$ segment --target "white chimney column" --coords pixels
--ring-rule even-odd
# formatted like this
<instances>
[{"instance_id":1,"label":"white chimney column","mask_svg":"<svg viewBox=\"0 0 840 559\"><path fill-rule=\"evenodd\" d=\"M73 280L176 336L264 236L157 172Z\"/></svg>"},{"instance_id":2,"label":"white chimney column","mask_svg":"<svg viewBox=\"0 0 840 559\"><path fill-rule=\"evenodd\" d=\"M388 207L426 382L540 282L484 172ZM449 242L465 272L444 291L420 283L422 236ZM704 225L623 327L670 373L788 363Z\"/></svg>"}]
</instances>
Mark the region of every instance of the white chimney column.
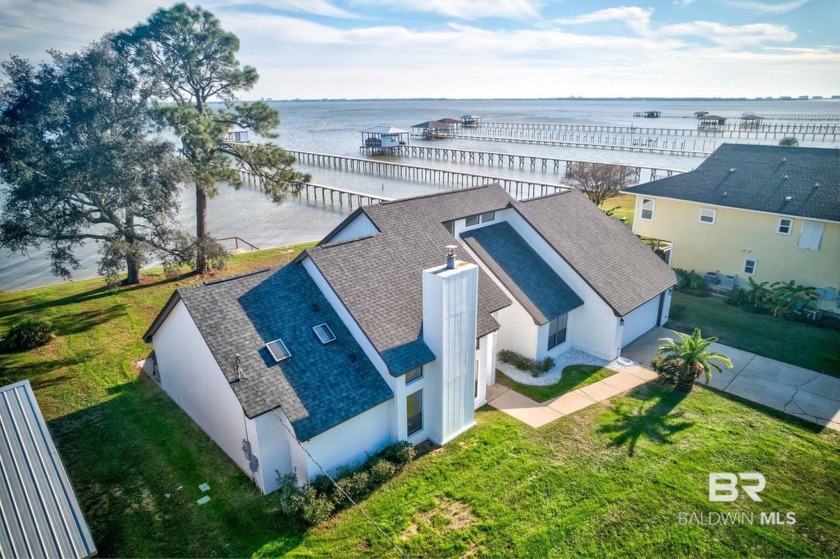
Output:
<instances>
[{"instance_id":1,"label":"white chimney column","mask_svg":"<svg viewBox=\"0 0 840 559\"><path fill-rule=\"evenodd\" d=\"M431 440L438 444L444 444L474 425L474 394L478 272L478 266L454 259L454 247L449 247L448 264L423 271L423 339L436 357L435 361L425 366L424 411L426 432Z\"/></svg>"}]
</instances>

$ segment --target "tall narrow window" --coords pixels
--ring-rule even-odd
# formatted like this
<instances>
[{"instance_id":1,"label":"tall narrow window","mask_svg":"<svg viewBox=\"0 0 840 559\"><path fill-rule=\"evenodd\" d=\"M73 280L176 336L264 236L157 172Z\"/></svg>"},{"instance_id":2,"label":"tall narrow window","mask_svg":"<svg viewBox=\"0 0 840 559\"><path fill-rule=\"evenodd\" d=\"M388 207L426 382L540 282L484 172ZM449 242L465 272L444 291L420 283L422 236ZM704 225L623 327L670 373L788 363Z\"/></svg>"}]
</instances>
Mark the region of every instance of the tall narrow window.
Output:
<instances>
[{"instance_id":1,"label":"tall narrow window","mask_svg":"<svg viewBox=\"0 0 840 559\"><path fill-rule=\"evenodd\" d=\"M743 272L747 275L751 276L755 274L757 266L757 261L752 259L745 259L743 268Z\"/></svg>"},{"instance_id":2,"label":"tall narrow window","mask_svg":"<svg viewBox=\"0 0 840 559\"><path fill-rule=\"evenodd\" d=\"M778 223L777 232L778 234L790 236L792 229L793 220L789 218L781 218Z\"/></svg>"},{"instance_id":3,"label":"tall narrow window","mask_svg":"<svg viewBox=\"0 0 840 559\"><path fill-rule=\"evenodd\" d=\"M408 435L414 434L422 429L422 390L418 390L418 391L408 395L406 398L407 418L407 431Z\"/></svg>"},{"instance_id":4,"label":"tall narrow window","mask_svg":"<svg viewBox=\"0 0 840 559\"><path fill-rule=\"evenodd\" d=\"M549 332L547 348L549 350L557 346L565 341L566 337L567 315L565 314L554 319L549 322Z\"/></svg>"},{"instance_id":5,"label":"tall narrow window","mask_svg":"<svg viewBox=\"0 0 840 559\"><path fill-rule=\"evenodd\" d=\"M824 224L820 222L808 221L804 221L798 245L801 248L812 250L819 250L822 236L824 228Z\"/></svg>"},{"instance_id":6,"label":"tall narrow window","mask_svg":"<svg viewBox=\"0 0 840 559\"><path fill-rule=\"evenodd\" d=\"M475 375L474 390L474 398L478 398L478 391L480 374L480 361L477 359L475 362L475 370L474 377Z\"/></svg>"},{"instance_id":7,"label":"tall narrow window","mask_svg":"<svg viewBox=\"0 0 840 559\"><path fill-rule=\"evenodd\" d=\"M642 199L641 208L641 214L640 216L642 220L652 221L654 216L655 201L652 199Z\"/></svg>"}]
</instances>

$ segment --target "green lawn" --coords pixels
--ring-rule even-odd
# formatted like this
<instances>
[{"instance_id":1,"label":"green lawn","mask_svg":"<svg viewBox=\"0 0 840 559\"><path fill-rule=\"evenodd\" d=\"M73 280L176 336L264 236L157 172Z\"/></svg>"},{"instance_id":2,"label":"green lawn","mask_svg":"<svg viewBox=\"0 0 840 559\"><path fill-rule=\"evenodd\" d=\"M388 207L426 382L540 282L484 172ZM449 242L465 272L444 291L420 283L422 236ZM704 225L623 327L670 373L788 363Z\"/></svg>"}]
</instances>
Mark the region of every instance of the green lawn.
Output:
<instances>
[{"instance_id":1,"label":"green lawn","mask_svg":"<svg viewBox=\"0 0 840 559\"><path fill-rule=\"evenodd\" d=\"M487 407L477 412L477 426L442 449L426 454L361 504L412 556L504 555L525 556L840 556L840 521L835 511L840 498L840 436L737 401L700 386L686 398L653 385L579 412L536 430ZM101 556L334 556L394 554L357 510L347 510L318 528L307 530L281 516L276 496L261 497L244 474L159 389L132 366L150 350L139 338L175 287L198 281L187 278L112 292L96 280L0 295L0 334L16 316L29 315L53 319L60 335L50 345L30 352L0 355L2 383L29 377L73 483ZM716 471L761 471L768 477L763 502L707 503L707 474ZM796 526L679 526L679 512L796 512ZM228 273L285 262L283 251L266 251L235 258ZM211 502L197 506L200 482L209 482Z\"/></svg>"},{"instance_id":2,"label":"green lawn","mask_svg":"<svg viewBox=\"0 0 840 559\"><path fill-rule=\"evenodd\" d=\"M620 195L610 198L603 203L602 206L605 210L616 208L614 211L614 216L618 218L624 218L625 223L629 226L632 226L634 217L635 201L635 196L628 194L620 194Z\"/></svg>"},{"instance_id":3,"label":"green lawn","mask_svg":"<svg viewBox=\"0 0 840 559\"><path fill-rule=\"evenodd\" d=\"M718 337L721 343L784 362L840 377L840 330L823 327L813 324L778 319L770 315L750 313L739 307L728 305L722 297L698 297L675 292L672 299L671 316L666 326L682 332L692 332L695 326L701 328L703 335Z\"/></svg>"},{"instance_id":4,"label":"green lawn","mask_svg":"<svg viewBox=\"0 0 840 559\"><path fill-rule=\"evenodd\" d=\"M554 384L542 386L523 384L512 379L497 369L496 381L500 384L508 387L538 402L543 402L554 398L560 395L591 384L614 374L612 370L596 366L584 365L570 365L563 369L563 373L560 381Z\"/></svg>"}]
</instances>

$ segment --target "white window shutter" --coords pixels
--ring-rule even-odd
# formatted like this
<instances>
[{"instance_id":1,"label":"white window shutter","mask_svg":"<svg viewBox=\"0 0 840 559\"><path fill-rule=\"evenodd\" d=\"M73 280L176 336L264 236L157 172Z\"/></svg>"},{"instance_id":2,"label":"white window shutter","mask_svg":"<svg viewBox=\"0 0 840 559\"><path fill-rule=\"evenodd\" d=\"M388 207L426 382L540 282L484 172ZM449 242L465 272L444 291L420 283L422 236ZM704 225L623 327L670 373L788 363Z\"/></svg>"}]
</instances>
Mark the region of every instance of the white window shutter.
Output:
<instances>
[{"instance_id":1,"label":"white window shutter","mask_svg":"<svg viewBox=\"0 0 840 559\"><path fill-rule=\"evenodd\" d=\"M806 221L803 224L802 230L798 245L801 248L813 250L819 250L822 236L824 229L824 224L820 222Z\"/></svg>"}]
</instances>

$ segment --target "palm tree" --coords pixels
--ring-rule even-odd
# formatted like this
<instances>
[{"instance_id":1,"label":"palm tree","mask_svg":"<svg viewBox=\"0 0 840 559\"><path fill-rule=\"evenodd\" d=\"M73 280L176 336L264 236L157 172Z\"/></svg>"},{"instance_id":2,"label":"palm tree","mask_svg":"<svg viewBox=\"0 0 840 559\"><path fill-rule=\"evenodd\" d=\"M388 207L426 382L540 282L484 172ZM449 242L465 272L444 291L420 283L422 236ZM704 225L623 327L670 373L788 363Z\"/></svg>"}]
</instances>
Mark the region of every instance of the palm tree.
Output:
<instances>
[{"instance_id":1,"label":"palm tree","mask_svg":"<svg viewBox=\"0 0 840 559\"><path fill-rule=\"evenodd\" d=\"M798 139L792 136L788 136L782 138L777 145L785 147L795 147L799 145Z\"/></svg>"},{"instance_id":2,"label":"palm tree","mask_svg":"<svg viewBox=\"0 0 840 559\"><path fill-rule=\"evenodd\" d=\"M723 367L712 361L719 361L731 369L732 363L728 357L708 350L709 346L718 340L714 337L703 338L700 329L696 328L692 335L676 332L680 339L676 341L670 338L663 338L658 340L665 343L658 348L657 370L671 370L675 372L676 387L687 392L692 389L694 380L705 373L707 385L711 379L713 369L721 372Z\"/></svg>"}]
</instances>

